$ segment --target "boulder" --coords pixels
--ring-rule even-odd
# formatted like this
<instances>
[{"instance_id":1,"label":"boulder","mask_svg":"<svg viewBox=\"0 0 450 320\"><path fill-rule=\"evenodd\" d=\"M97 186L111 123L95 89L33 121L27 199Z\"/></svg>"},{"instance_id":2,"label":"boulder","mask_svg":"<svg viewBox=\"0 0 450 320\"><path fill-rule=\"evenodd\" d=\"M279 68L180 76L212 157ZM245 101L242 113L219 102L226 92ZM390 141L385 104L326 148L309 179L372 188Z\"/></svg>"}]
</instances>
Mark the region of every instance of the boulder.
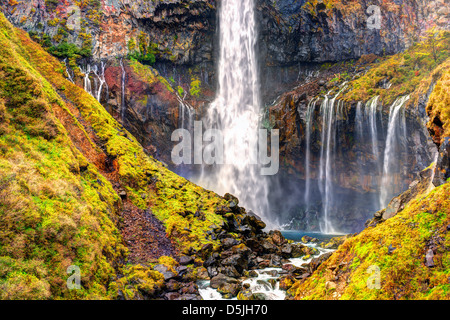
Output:
<instances>
[{"instance_id":1,"label":"boulder","mask_svg":"<svg viewBox=\"0 0 450 320\"><path fill-rule=\"evenodd\" d=\"M228 238L222 239L221 242L222 246L226 248L229 248L235 246L239 244L239 241L233 238L229 237Z\"/></svg>"},{"instance_id":2,"label":"boulder","mask_svg":"<svg viewBox=\"0 0 450 320\"><path fill-rule=\"evenodd\" d=\"M239 282L237 279L227 276L221 273L219 273L219 274L211 279L210 284L211 288L216 289L220 288L218 287L220 286L226 284L224 283L238 284Z\"/></svg>"},{"instance_id":3,"label":"boulder","mask_svg":"<svg viewBox=\"0 0 450 320\"><path fill-rule=\"evenodd\" d=\"M246 223L257 231L262 230L265 228L266 228L266 224L263 222L261 218L252 211L250 210L246 215L245 217Z\"/></svg>"},{"instance_id":4,"label":"boulder","mask_svg":"<svg viewBox=\"0 0 450 320\"><path fill-rule=\"evenodd\" d=\"M275 253L277 251L277 247L271 242L267 240L263 240L261 243L262 249L263 247L264 252L271 253Z\"/></svg>"},{"instance_id":5,"label":"boulder","mask_svg":"<svg viewBox=\"0 0 450 320\"><path fill-rule=\"evenodd\" d=\"M230 277L227 276L223 274L219 274L211 279L210 284L211 288L217 289L217 291L224 295L229 294L234 297L238 294L241 289L241 284L237 279Z\"/></svg>"},{"instance_id":6,"label":"boulder","mask_svg":"<svg viewBox=\"0 0 450 320\"><path fill-rule=\"evenodd\" d=\"M177 274L171 270L170 271L169 267L163 264L158 264L153 267L153 270L160 272L164 277L165 282L166 281L177 276Z\"/></svg>"},{"instance_id":7,"label":"boulder","mask_svg":"<svg viewBox=\"0 0 450 320\"><path fill-rule=\"evenodd\" d=\"M287 241L281 233L280 231L276 230L272 232L272 236L271 236L273 243L277 246L281 246L288 242Z\"/></svg>"},{"instance_id":8,"label":"boulder","mask_svg":"<svg viewBox=\"0 0 450 320\"><path fill-rule=\"evenodd\" d=\"M221 259L221 264L225 266L231 266L235 267L238 272L241 274L243 270L248 269L248 264L247 259L244 258L243 255L239 254L235 254L231 256L222 260Z\"/></svg>"},{"instance_id":9,"label":"boulder","mask_svg":"<svg viewBox=\"0 0 450 320\"><path fill-rule=\"evenodd\" d=\"M249 289L240 291L237 297L238 300L246 301L255 300L266 300L266 296L262 293L254 293Z\"/></svg>"},{"instance_id":10,"label":"boulder","mask_svg":"<svg viewBox=\"0 0 450 320\"><path fill-rule=\"evenodd\" d=\"M435 266L434 259L434 254L432 249L429 249L426 254L425 259L425 266L431 268Z\"/></svg>"},{"instance_id":11,"label":"boulder","mask_svg":"<svg viewBox=\"0 0 450 320\"><path fill-rule=\"evenodd\" d=\"M191 256L181 256L179 259L180 266L181 265L185 265L183 266L191 264L195 261L194 260Z\"/></svg>"},{"instance_id":12,"label":"boulder","mask_svg":"<svg viewBox=\"0 0 450 320\"><path fill-rule=\"evenodd\" d=\"M281 248L281 252L284 257L290 257L292 253L292 245L288 243L284 244Z\"/></svg>"}]
</instances>

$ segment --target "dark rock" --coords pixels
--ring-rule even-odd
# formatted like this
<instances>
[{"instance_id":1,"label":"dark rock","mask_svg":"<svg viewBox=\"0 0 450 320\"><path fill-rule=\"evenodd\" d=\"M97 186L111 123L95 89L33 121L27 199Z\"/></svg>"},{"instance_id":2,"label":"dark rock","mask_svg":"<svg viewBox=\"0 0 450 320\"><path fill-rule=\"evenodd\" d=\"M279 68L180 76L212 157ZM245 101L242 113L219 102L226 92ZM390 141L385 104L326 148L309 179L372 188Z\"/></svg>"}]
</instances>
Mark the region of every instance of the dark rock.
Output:
<instances>
[{"instance_id":1,"label":"dark rock","mask_svg":"<svg viewBox=\"0 0 450 320\"><path fill-rule=\"evenodd\" d=\"M206 268L207 268L216 264L217 264L217 258L213 255L209 257L208 258L205 262L204 260L203 266Z\"/></svg>"},{"instance_id":2,"label":"dark rock","mask_svg":"<svg viewBox=\"0 0 450 320\"><path fill-rule=\"evenodd\" d=\"M258 277L258 273L254 270L250 270L252 271L249 271L248 276L251 277Z\"/></svg>"},{"instance_id":3,"label":"dark rock","mask_svg":"<svg viewBox=\"0 0 450 320\"><path fill-rule=\"evenodd\" d=\"M236 205L240 204L239 203L239 202L238 198L228 193L227 192L224 196L224 199L228 201L232 201L235 202Z\"/></svg>"},{"instance_id":4,"label":"dark rock","mask_svg":"<svg viewBox=\"0 0 450 320\"><path fill-rule=\"evenodd\" d=\"M290 256L292 253L292 245L288 243L284 244L281 248L281 253L286 257L290 257Z\"/></svg>"},{"instance_id":5,"label":"dark rock","mask_svg":"<svg viewBox=\"0 0 450 320\"><path fill-rule=\"evenodd\" d=\"M123 201L124 200L127 198L127 194L126 191L122 190L120 192L119 190L119 195Z\"/></svg>"},{"instance_id":6,"label":"dark rock","mask_svg":"<svg viewBox=\"0 0 450 320\"><path fill-rule=\"evenodd\" d=\"M257 300L266 300L266 296L264 294L260 293L253 293L250 289L246 289L239 292L238 296L237 294L237 299L240 300L244 301Z\"/></svg>"},{"instance_id":7,"label":"dark rock","mask_svg":"<svg viewBox=\"0 0 450 320\"><path fill-rule=\"evenodd\" d=\"M271 253L273 253L277 251L277 247L271 242L267 240L263 240L261 243L261 245L264 250L264 252Z\"/></svg>"},{"instance_id":8,"label":"dark rock","mask_svg":"<svg viewBox=\"0 0 450 320\"><path fill-rule=\"evenodd\" d=\"M204 258L208 256L213 249L213 245L210 243L203 245L200 251L200 255Z\"/></svg>"},{"instance_id":9,"label":"dark rock","mask_svg":"<svg viewBox=\"0 0 450 320\"><path fill-rule=\"evenodd\" d=\"M392 254L397 248L393 247L391 243L388 248L388 254Z\"/></svg>"},{"instance_id":10,"label":"dark rock","mask_svg":"<svg viewBox=\"0 0 450 320\"><path fill-rule=\"evenodd\" d=\"M281 266L281 259L283 259L279 256L275 254L272 254L271 257L270 262L270 266L273 267L277 267Z\"/></svg>"},{"instance_id":11,"label":"dark rock","mask_svg":"<svg viewBox=\"0 0 450 320\"><path fill-rule=\"evenodd\" d=\"M266 224L263 222L261 218L252 211L249 211L245 217L246 221L246 223L252 227L257 231L261 230L265 228L266 228Z\"/></svg>"},{"instance_id":12,"label":"dark rock","mask_svg":"<svg viewBox=\"0 0 450 320\"><path fill-rule=\"evenodd\" d=\"M236 239L232 238L225 238L224 240L223 238L221 242L223 247L227 248L232 247L239 244L239 243Z\"/></svg>"},{"instance_id":13,"label":"dark rock","mask_svg":"<svg viewBox=\"0 0 450 320\"><path fill-rule=\"evenodd\" d=\"M297 258L301 257L305 255L305 248L307 248L307 247L302 245L298 243L293 243L292 245L291 243L292 250L291 254L292 258Z\"/></svg>"},{"instance_id":14,"label":"dark rock","mask_svg":"<svg viewBox=\"0 0 450 320\"><path fill-rule=\"evenodd\" d=\"M215 213L219 215L224 216L227 214L232 213L232 210L227 206L220 206L216 208Z\"/></svg>"},{"instance_id":15,"label":"dark rock","mask_svg":"<svg viewBox=\"0 0 450 320\"><path fill-rule=\"evenodd\" d=\"M179 282L172 279L169 280L169 281L165 283L166 289L167 291L171 292L178 291L180 289L181 285Z\"/></svg>"},{"instance_id":16,"label":"dark rock","mask_svg":"<svg viewBox=\"0 0 450 320\"><path fill-rule=\"evenodd\" d=\"M429 267L430 268L435 267L434 259L434 255L433 250L429 249L426 254L425 259L425 266Z\"/></svg>"},{"instance_id":17,"label":"dark rock","mask_svg":"<svg viewBox=\"0 0 450 320\"><path fill-rule=\"evenodd\" d=\"M238 272L241 273L242 273L242 271L248 268L248 263L246 259L240 254L235 254L221 261L221 263L222 265L227 266L231 266L235 267Z\"/></svg>"},{"instance_id":18,"label":"dark rock","mask_svg":"<svg viewBox=\"0 0 450 320\"><path fill-rule=\"evenodd\" d=\"M212 278L218 275L219 273L217 269L218 268L214 266L211 266L207 267L207 272L209 277Z\"/></svg>"},{"instance_id":19,"label":"dark rock","mask_svg":"<svg viewBox=\"0 0 450 320\"><path fill-rule=\"evenodd\" d=\"M211 279L210 284L211 288L217 289L220 285L222 285L226 283L236 284L240 282L236 279L231 277L229 277L221 273Z\"/></svg>"},{"instance_id":20,"label":"dark rock","mask_svg":"<svg viewBox=\"0 0 450 320\"><path fill-rule=\"evenodd\" d=\"M180 293L185 294L198 294L198 285L192 282L189 283L185 284L184 284L182 288L179 291Z\"/></svg>"},{"instance_id":21,"label":"dark rock","mask_svg":"<svg viewBox=\"0 0 450 320\"><path fill-rule=\"evenodd\" d=\"M219 273L221 273L227 276L235 278L239 278L243 275L240 272L239 273L235 267L236 266L223 266L218 268Z\"/></svg>"},{"instance_id":22,"label":"dark rock","mask_svg":"<svg viewBox=\"0 0 450 320\"><path fill-rule=\"evenodd\" d=\"M164 295L167 300L177 300L180 296L180 294L176 292L169 292Z\"/></svg>"},{"instance_id":23,"label":"dark rock","mask_svg":"<svg viewBox=\"0 0 450 320\"><path fill-rule=\"evenodd\" d=\"M258 239L254 238L248 238L245 243L251 250L255 252L259 252L263 250L261 243Z\"/></svg>"},{"instance_id":24,"label":"dark rock","mask_svg":"<svg viewBox=\"0 0 450 320\"><path fill-rule=\"evenodd\" d=\"M164 277L164 281L165 279L166 281L177 276L177 274L176 274L170 270L169 269L166 265L160 264L154 266L153 270L160 272Z\"/></svg>"},{"instance_id":25,"label":"dark rock","mask_svg":"<svg viewBox=\"0 0 450 320\"><path fill-rule=\"evenodd\" d=\"M281 246L288 242L287 241L281 233L280 231L276 230L272 232L272 239L273 243L277 246Z\"/></svg>"},{"instance_id":26,"label":"dark rock","mask_svg":"<svg viewBox=\"0 0 450 320\"><path fill-rule=\"evenodd\" d=\"M311 273L314 271L325 261L334 253L332 252L328 252L316 258L313 258L309 264L308 263L309 272Z\"/></svg>"},{"instance_id":27,"label":"dark rock","mask_svg":"<svg viewBox=\"0 0 450 320\"><path fill-rule=\"evenodd\" d=\"M211 288L217 289L221 294L229 294L233 296L237 295L241 288L241 284L240 283L237 279L230 277L227 276L223 274L219 274L211 279L210 284Z\"/></svg>"},{"instance_id":28,"label":"dark rock","mask_svg":"<svg viewBox=\"0 0 450 320\"><path fill-rule=\"evenodd\" d=\"M191 264L195 261L194 260L191 256L181 256L179 259L180 266L181 265L185 265L183 266Z\"/></svg>"}]
</instances>

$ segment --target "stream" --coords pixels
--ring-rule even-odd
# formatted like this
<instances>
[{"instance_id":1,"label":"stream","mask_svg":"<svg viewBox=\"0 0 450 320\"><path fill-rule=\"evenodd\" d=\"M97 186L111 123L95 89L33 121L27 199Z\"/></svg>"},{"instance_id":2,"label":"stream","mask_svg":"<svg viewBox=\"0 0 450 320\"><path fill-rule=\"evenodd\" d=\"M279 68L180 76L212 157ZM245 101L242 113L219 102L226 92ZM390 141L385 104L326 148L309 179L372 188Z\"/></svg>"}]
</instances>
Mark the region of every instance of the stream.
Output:
<instances>
[{"instance_id":1,"label":"stream","mask_svg":"<svg viewBox=\"0 0 450 320\"><path fill-rule=\"evenodd\" d=\"M286 291L279 289L279 278L289 273L281 268L270 267L268 268L254 270L258 273L256 277L241 278L243 287L247 283L249 286L249 290L261 298L261 300L284 300L286 297ZM310 263L312 259L316 258L323 254L334 251L334 249L325 249L319 246L320 242L330 240L330 239L340 235L332 235L320 233L311 233L296 231L282 231L283 236L288 239L306 246L316 248L319 253L311 256L306 259L302 257L298 258L288 259L287 264L291 264L297 267ZM204 300L238 300L237 297L230 299L226 299L215 289L210 287L210 280L201 280L197 282L199 289L199 293ZM304 235L319 240L318 243L304 243L300 241Z\"/></svg>"}]
</instances>

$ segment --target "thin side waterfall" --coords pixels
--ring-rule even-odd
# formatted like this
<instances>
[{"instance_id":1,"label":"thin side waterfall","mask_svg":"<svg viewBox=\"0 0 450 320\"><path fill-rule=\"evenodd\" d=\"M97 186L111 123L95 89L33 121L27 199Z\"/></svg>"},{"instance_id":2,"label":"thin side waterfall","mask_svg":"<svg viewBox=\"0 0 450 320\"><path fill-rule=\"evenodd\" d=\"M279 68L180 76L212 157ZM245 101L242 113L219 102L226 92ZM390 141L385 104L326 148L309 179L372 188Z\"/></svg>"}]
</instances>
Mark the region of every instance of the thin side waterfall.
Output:
<instances>
[{"instance_id":1,"label":"thin side waterfall","mask_svg":"<svg viewBox=\"0 0 450 320\"><path fill-rule=\"evenodd\" d=\"M327 94L325 97L320 108L320 113L322 118L323 124L321 139L321 152L319 176L319 189L322 196L322 222L320 225L321 232L327 234L337 233L336 232L329 218L330 210L332 208L333 198L333 183L332 164L333 158L332 149L333 145L332 137L334 140L336 135L335 130L335 126L333 126L335 119L335 104L336 100L345 87L343 87L334 97L330 99Z\"/></svg>"},{"instance_id":2,"label":"thin side waterfall","mask_svg":"<svg viewBox=\"0 0 450 320\"><path fill-rule=\"evenodd\" d=\"M94 65L93 69L93 73L95 74L98 84L96 87L95 97L100 103L101 98L101 94L104 86L106 86L107 92L108 90L107 85L104 73L105 69L105 64L102 60L100 63L100 70L97 65Z\"/></svg>"},{"instance_id":3,"label":"thin side waterfall","mask_svg":"<svg viewBox=\"0 0 450 320\"><path fill-rule=\"evenodd\" d=\"M378 140L377 119L377 108L379 97L380 96L375 96L375 97L369 100L366 105L366 109L368 110L369 114L369 120L371 137L372 147L372 152L375 159L378 159L379 152L378 149Z\"/></svg>"},{"instance_id":4,"label":"thin side waterfall","mask_svg":"<svg viewBox=\"0 0 450 320\"><path fill-rule=\"evenodd\" d=\"M74 83L73 78L70 72L69 68L67 64L67 59L66 57L63 61L65 65L66 69L66 73L68 77L68 80L73 83Z\"/></svg>"},{"instance_id":5,"label":"thin side waterfall","mask_svg":"<svg viewBox=\"0 0 450 320\"><path fill-rule=\"evenodd\" d=\"M409 95L398 98L391 106L390 111L388 129L386 139L386 146L384 155L383 174L380 190L380 207L384 209L395 194L395 174L398 169L398 161L401 154L402 142L406 136L406 122L404 117L405 113L401 111L405 103L409 100L410 96Z\"/></svg>"},{"instance_id":6,"label":"thin side waterfall","mask_svg":"<svg viewBox=\"0 0 450 320\"><path fill-rule=\"evenodd\" d=\"M92 95L92 86L91 81L89 77L91 72L91 65L89 64L88 63L85 70L82 70L82 72L84 75L84 90L90 94Z\"/></svg>"},{"instance_id":7,"label":"thin side waterfall","mask_svg":"<svg viewBox=\"0 0 450 320\"><path fill-rule=\"evenodd\" d=\"M179 114L180 128L189 130L190 132L193 127L193 125L195 113L195 109L186 102L177 94L177 98L179 103ZM187 116L187 122L186 119L186 114Z\"/></svg>"},{"instance_id":8,"label":"thin side waterfall","mask_svg":"<svg viewBox=\"0 0 450 320\"><path fill-rule=\"evenodd\" d=\"M305 168L305 192L304 197L306 205L306 211L310 210L309 209L311 198L310 200L311 177L311 170L310 166L311 158L311 129L314 111L316 105L317 99L312 99L308 105L306 117L306 145Z\"/></svg>"},{"instance_id":9,"label":"thin side waterfall","mask_svg":"<svg viewBox=\"0 0 450 320\"><path fill-rule=\"evenodd\" d=\"M223 137L225 165L203 166L203 172L198 183L220 194L228 192L238 197L241 205L266 218L269 227L267 216L269 206L267 197L268 189L266 179L260 175L260 166L256 164L256 147L258 143L258 132L260 121L261 104L260 99L256 47L257 41L254 0L229 0L220 2L219 13L220 47L220 54L218 68L218 90L216 98L209 108L204 120L204 129L219 129Z\"/></svg>"}]
</instances>

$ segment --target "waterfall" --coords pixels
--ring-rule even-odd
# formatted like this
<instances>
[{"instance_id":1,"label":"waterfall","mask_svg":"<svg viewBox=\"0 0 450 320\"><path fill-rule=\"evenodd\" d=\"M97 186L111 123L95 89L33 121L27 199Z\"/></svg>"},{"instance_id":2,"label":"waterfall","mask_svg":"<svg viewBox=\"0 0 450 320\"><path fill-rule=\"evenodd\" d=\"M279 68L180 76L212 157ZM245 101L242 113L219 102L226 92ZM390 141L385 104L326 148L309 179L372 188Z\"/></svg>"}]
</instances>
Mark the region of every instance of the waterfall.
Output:
<instances>
[{"instance_id":1,"label":"waterfall","mask_svg":"<svg viewBox=\"0 0 450 320\"><path fill-rule=\"evenodd\" d=\"M400 155L401 157L402 148L406 148L406 143L404 143L402 147L402 141L407 142L405 141L407 132L406 126L405 113L401 111L405 103L409 100L410 96L409 95L398 98L391 106L390 109L388 129L386 139L386 145L384 154L383 173L380 189L380 204L381 208L385 208L389 203L390 199L395 195L395 173L399 171L398 162Z\"/></svg>"},{"instance_id":2,"label":"waterfall","mask_svg":"<svg viewBox=\"0 0 450 320\"><path fill-rule=\"evenodd\" d=\"M190 105L182 98L178 94L176 94L179 104L179 112L180 128L189 130L190 132L193 127L193 125L195 113L195 109ZM188 119L186 126L186 114Z\"/></svg>"},{"instance_id":3,"label":"waterfall","mask_svg":"<svg viewBox=\"0 0 450 320\"><path fill-rule=\"evenodd\" d=\"M120 112L121 114L121 121L123 125L124 123L126 109L125 102L125 92L126 76L126 72L123 63L123 59L120 59L120 64L122 72L121 83L121 108Z\"/></svg>"},{"instance_id":4,"label":"waterfall","mask_svg":"<svg viewBox=\"0 0 450 320\"><path fill-rule=\"evenodd\" d=\"M203 172L198 183L220 194L228 192L233 194L240 199L240 205L257 213L267 219L268 208L267 189L267 183L264 177L260 175L260 166L255 164L256 155L254 150L258 142L258 133L260 117L260 98L256 49L256 41L257 41L254 0L229 0L220 2L219 13L220 47L220 54L218 68L218 91L215 100L210 106L204 120L205 129L220 129L223 138L225 165L203 166Z\"/></svg>"},{"instance_id":5,"label":"waterfall","mask_svg":"<svg viewBox=\"0 0 450 320\"><path fill-rule=\"evenodd\" d=\"M377 119L377 108L379 97L380 96L375 96L375 97L369 100L366 105L366 109L368 109L369 115L369 121L371 137L372 151L375 160L378 159L379 152L378 149L378 140Z\"/></svg>"},{"instance_id":6,"label":"waterfall","mask_svg":"<svg viewBox=\"0 0 450 320\"><path fill-rule=\"evenodd\" d=\"M311 198L310 200L311 177L311 170L310 166L311 158L311 130L312 120L317 100L318 99L312 99L308 105L306 117L306 131L305 135L306 139L306 144L305 167L305 192L304 197L306 205L306 211L308 212L310 204Z\"/></svg>"},{"instance_id":7,"label":"waterfall","mask_svg":"<svg viewBox=\"0 0 450 320\"><path fill-rule=\"evenodd\" d=\"M68 80L73 83L74 83L73 79L68 66L67 63L67 59L66 57L63 61L65 65L66 69L66 73L68 77Z\"/></svg>"},{"instance_id":8,"label":"waterfall","mask_svg":"<svg viewBox=\"0 0 450 320\"><path fill-rule=\"evenodd\" d=\"M99 84L96 86L96 90L95 97L100 103L101 98L101 94L104 86L106 85L107 92L108 92L108 88L105 77L104 73L105 69L105 64L102 60L100 63L100 71L97 65L94 65L93 69L93 73L94 73Z\"/></svg>"},{"instance_id":9,"label":"waterfall","mask_svg":"<svg viewBox=\"0 0 450 320\"><path fill-rule=\"evenodd\" d=\"M336 135L336 127L334 124L336 119L342 116L342 108L343 104L340 103L335 107L336 100L341 93L346 87L344 83L338 93L333 97L329 99L329 93L325 96L320 108L320 114L323 122L322 127L319 176L319 188L322 198L322 222L320 226L321 232L327 234L336 233L329 216L333 203L333 184L332 163L334 160L334 154L332 151L336 145L335 141Z\"/></svg>"},{"instance_id":10,"label":"waterfall","mask_svg":"<svg viewBox=\"0 0 450 320\"><path fill-rule=\"evenodd\" d=\"M91 65L89 64L88 63L85 70L84 70L80 68L81 70L84 75L84 90L90 94L92 95L92 86L91 81L89 77L91 72Z\"/></svg>"}]
</instances>

